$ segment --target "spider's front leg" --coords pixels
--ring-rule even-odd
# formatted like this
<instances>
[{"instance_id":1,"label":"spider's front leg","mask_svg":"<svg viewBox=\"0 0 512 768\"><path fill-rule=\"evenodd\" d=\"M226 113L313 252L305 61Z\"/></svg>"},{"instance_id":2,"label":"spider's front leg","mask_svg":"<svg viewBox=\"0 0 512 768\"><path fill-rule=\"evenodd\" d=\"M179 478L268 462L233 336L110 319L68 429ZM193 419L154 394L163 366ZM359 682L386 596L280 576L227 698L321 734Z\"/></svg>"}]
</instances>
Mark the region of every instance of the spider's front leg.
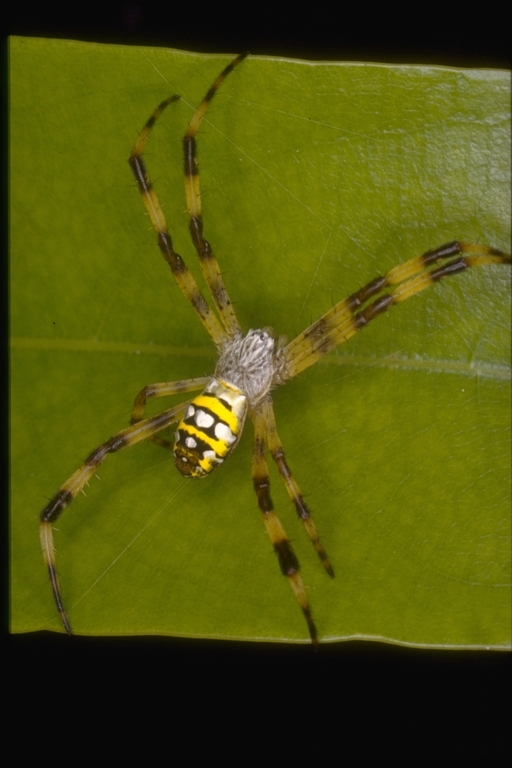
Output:
<instances>
[{"instance_id":1,"label":"spider's front leg","mask_svg":"<svg viewBox=\"0 0 512 768\"><path fill-rule=\"evenodd\" d=\"M254 444L252 466L253 483L266 529L278 558L282 574L286 576L303 612L308 628L312 643L316 646L318 642L318 634L313 619L304 585L299 572L299 563L284 529L274 510L270 494L270 480L266 453L267 433L264 406L258 406L252 414L254 426Z\"/></svg>"},{"instance_id":2,"label":"spider's front leg","mask_svg":"<svg viewBox=\"0 0 512 768\"><path fill-rule=\"evenodd\" d=\"M281 369L277 378L277 383L283 383L317 362L320 358L351 338L375 319L392 307L408 299L440 281L459 274L469 268L511 264L511 255L486 245L457 241L453 241L427 252L391 269L383 276L377 277L362 288L338 303L285 347L280 354Z\"/></svg>"},{"instance_id":3,"label":"spider's front leg","mask_svg":"<svg viewBox=\"0 0 512 768\"><path fill-rule=\"evenodd\" d=\"M185 188L187 203L187 208L190 218L189 228L192 240L198 256L203 274L208 285L216 308L229 337L232 338L241 333L241 328L225 286L220 268L211 246L204 236L203 232L202 203L198 161L197 156L197 134L212 100L223 83L236 66L240 64L248 54L244 52L231 61L223 70L209 89L204 98L192 116L183 139L185 182Z\"/></svg>"},{"instance_id":4,"label":"spider's front leg","mask_svg":"<svg viewBox=\"0 0 512 768\"><path fill-rule=\"evenodd\" d=\"M88 482L108 455L154 437L157 433L181 419L188 405L188 401L147 419L139 421L135 424L119 432L90 453L81 467L67 480L50 500L40 514L40 536L44 559L47 567L52 588L54 599L64 627L67 633L71 635L71 626L62 600L56 567L52 525Z\"/></svg>"}]
</instances>

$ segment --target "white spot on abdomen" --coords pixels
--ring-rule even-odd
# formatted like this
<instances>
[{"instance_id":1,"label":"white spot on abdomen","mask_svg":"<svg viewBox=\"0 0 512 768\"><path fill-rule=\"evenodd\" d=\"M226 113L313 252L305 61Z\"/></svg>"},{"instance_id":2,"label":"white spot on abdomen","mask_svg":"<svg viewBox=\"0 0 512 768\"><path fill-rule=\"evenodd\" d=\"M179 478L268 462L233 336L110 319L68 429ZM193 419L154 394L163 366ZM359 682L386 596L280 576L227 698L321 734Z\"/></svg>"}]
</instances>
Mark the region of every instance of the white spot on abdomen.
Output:
<instances>
[{"instance_id":1,"label":"white spot on abdomen","mask_svg":"<svg viewBox=\"0 0 512 768\"><path fill-rule=\"evenodd\" d=\"M195 416L195 422L198 427L203 428L208 428L212 426L214 422L214 417L210 414L207 413L201 409L198 409Z\"/></svg>"},{"instance_id":2,"label":"white spot on abdomen","mask_svg":"<svg viewBox=\"0 0 512 768\"><path fill-rule=\"evenodd\" d=\"M222 423L217 423L214 430L216 438L219 440L222 440L231 445L236 439L231 430L226 424Z\"/></svg>"}]
</instances>

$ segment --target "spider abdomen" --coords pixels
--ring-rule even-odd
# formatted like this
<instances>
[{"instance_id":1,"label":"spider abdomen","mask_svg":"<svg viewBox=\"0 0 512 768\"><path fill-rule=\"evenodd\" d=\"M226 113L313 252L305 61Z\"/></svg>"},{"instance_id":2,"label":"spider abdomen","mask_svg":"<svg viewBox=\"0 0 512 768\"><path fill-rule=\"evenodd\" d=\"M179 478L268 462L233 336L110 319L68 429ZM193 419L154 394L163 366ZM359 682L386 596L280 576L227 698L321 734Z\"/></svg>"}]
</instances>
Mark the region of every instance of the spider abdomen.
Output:
<instances>
[{"instance_id":1,"label":"spider abdomen","mask_svg":"<svg viewBox=\"0 0 512 768\"><path fill-rule=\"evenodd\" d=\"M177 428L174 449L175 465L183 475L193 477L204 477L220 465L235 447L241 434L247 411L247 399L240 389L221 379L212 377L204 391L190 403L184 416Z\"/></svg>"}]
</instances>

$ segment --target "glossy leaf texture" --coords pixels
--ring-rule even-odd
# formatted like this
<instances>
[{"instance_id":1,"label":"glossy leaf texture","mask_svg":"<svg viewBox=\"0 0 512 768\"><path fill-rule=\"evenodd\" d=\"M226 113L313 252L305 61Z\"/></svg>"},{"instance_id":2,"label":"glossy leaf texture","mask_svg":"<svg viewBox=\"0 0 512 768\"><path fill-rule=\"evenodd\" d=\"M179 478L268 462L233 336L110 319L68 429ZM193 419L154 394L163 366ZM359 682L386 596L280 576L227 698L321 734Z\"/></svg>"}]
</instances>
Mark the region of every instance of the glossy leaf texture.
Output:
<instances>
[{"instance_id":1,"label":"glossy leaf texture","mask_svg":"<svg viewBox=\"0 0 512 768\"><path fill-rule=\"evenodd\" d=\"M37 513L91 450L127 424L135 395L145 384L210 374L215 366L215 350L162 259L126 161L138 131L159 102L176 92L182 99L169 107L151 137L145 157L178 249L199 279L198 263L188 235L180 140L192 111L229 58L167 50L16 38L10 41L12 434L12 631L60 630L40 552ZM422 646L506 648L510 643L510 270L495 267L471 271L434 287L396 308L275 394L276 417L288 460L312 510L337 575L332 581L324 574L272 466L272 496L297 554L322 641L369 638ZM243 328L270 326L291 338L336 302L391 267L444 242L458 238L510 249L510 132L509 77L505 72L249 58L233 73L216 96L199 137L205 232L217 255ZM307 642L306 625L277 564L260 518L250 478L251 425L228 463L206 480L186 481L175 471L170 454L148 443L108 458L84 496L76 499L55 526L58 569L74 632L86 634L164 634L199 637ZM150 412L171 406L160 400Z\"/></svg>"}]
</instances>

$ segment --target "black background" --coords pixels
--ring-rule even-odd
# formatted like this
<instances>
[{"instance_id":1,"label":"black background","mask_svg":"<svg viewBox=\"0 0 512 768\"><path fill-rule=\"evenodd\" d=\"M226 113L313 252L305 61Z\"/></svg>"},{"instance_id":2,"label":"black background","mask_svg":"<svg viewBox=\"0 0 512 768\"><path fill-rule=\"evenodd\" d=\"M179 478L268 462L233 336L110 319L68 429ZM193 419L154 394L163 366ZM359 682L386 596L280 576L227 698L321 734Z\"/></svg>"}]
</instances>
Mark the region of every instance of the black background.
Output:
<instances>
[{"instance_id":1,"label":"black background","mask_svg":"<svg viewBox=\"0 0 512 768\"><path fill-rule=\"evenodd\" d=\"M21 0L10 7L12 34L73 39L95 42L162 46L207 53L235 53L246 50L255 55L272 55L319 60L353 60L416 63L433 63L457 66L483 66L509 68L510 34L503 17L503 8L493 0L484 4L435 2L400 5L387 2L330 3L320 2L303 6L276 1L271 7L264 2L225 3L205 2L121 0L63 3L53 1L36 3Z\"/></svg>"}]
</instances>

